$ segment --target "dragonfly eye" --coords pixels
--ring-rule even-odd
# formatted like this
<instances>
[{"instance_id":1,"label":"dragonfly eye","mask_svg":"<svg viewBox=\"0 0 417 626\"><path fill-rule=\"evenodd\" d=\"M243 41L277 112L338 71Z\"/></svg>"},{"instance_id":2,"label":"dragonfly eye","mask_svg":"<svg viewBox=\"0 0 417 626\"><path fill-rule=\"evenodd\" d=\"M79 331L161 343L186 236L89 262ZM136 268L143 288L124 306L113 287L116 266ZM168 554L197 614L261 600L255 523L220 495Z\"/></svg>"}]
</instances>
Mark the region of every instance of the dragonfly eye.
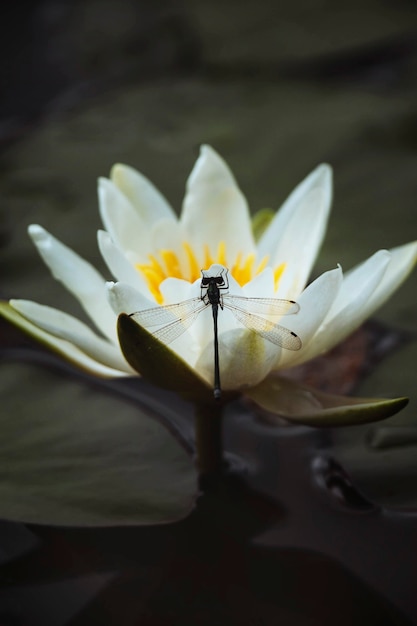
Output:
<instances>
[{"instance_id":1,"label":"dragonfly eye","mask_svg":"<svg viewBox=\"0 0 417 626\"><path fill-rule=\"evenodd\" d=\"M209 279L207 277L203 277L201 280L201 286L208 286L209 282Z\"/></svg>"},{"instance_id":2,"label":"dragonfly eye","mask_svg":"<svg viewBox=\"0 0 417 626\"><path fill-rule=\"evenodd\" d=\"M225 282L222 276L216 276L214 280L217 285L221 286L225 284Z\"/></svg>"}]
</instances>

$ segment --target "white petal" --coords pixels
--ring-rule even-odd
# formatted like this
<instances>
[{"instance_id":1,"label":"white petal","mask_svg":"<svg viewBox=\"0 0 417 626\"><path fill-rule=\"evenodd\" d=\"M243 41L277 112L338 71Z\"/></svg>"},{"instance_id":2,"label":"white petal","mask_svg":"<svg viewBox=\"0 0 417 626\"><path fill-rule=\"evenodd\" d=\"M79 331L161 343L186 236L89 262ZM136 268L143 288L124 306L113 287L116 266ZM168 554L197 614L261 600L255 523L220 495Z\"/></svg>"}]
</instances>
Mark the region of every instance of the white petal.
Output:
<instances>
[{"instance_id":1,"label":"white petal","mask_svg":"<svg viewBox=\"0 0 417 626\"><path fill-rule=\"evenodd\" d=\"M58 338L43 330L19 314L11 306L7 311L3 306L2 315L26 333L79 368L95 376L107 378L111 378L124 377L130 375L126 371L110 368L92 359L71 343L65 340Z\"/></svg>"},{"instance_id":2,"label":"white petal","mask_svg":"<svg viewBox=\"0 0 417 626\"><path fill-rule=\"evenodd\" d=\"M151 224L161 219L165 219L176 220L176 216L171 207L165 198L147 178L134 169L128 166L120 164L115 164L111 171L111 180L126 197L137 212L141 219L146 224Z\"/></svg>"},{"instance_id":3,"label":"white petal","mask_svg":"<svg viewBox=\"0 0 417 626\"><path fill-rule=\"evenodd\" d=\"M181 218L181 222L190 242L195 250L204 250L204 245L208 244L212 255L216 255L219 242L225 241L229 265L233 262L239 252L246 255L254 251L255 247L247 203L227 165L215 151L207 146L202 146L200 155L188 180Z\"/></svg>"},{"instance_id":4,"label":"white petal","mask_svg":"<svg viewBox=\"0 0 417 626\"><path fill-rule=\"evenodd\" d=\"M366 304L366 317L372 315L381 305L385 303L408 276L415 266L417 261L417 241L391 249L390 252L391 256L390 261L386 271L382 279L369 300Z\"/></svg>"},{"instance_id":5,"label":"white petal","mask_svg":"<svg viewBox=\"0 0 417 626\"><path fill-rule=\"evenodd\" d=\"M197 279L192 285L189 281L172 277L169 277L160 284L160 291L163 297L164 304L175 304L191 298L199 296L201 291L200 287L201 279Z\"/></svg>"},{"instance_id":6,"label":"white petal","mask_svg":"<svg viewBox=\"0 0 417 626\"><path fill-rule=\"evenodd\" d=\"M125 282L132 285L136 289L143 292L146 295L150 295L147 285L140 272L134 268L132 264L128 261L119 248L113 242L109 234L105 231L98 231L98 243L100 251L108 267L112 274L118 281Z\"/></svg>"},{"instance_id":7,"label":"white petal","mask_svg":"<svg viewBox=\"0 0 417 626\"><path fill-rule=\"evenodd\" d=\"M393 249L389 252L385 251L379 252L349 273L350 284L357 282L358 286L353 294L354 298L351 305L340 311L338 315L329 321L325 320L325 327L320 330L320 334L317 338L317 347L314 355L318 353L317 349L321 346L321 351L327 350L341 341L357 328L383 304L403 282L415 265L417 257L417 241ZM388 263L368 279L361 288L359 278L365 267L371 267L372 261L383 254L388 256Z\"/></svg>"},{"instance_id":8,"label":"white petal","mask_svg":"<svg viewBox=\"0 0 417 626\"><path fill-rule=\"evenodd\" d=\"M100 330L112 340L116 342L116 329L114 316L107 302L105 284L105 280L94 267L54 237L39 225L31 225L28 230L29 234L37 248L43 260L49 268L54 278L61 282L78 300L86 312Z\"/></svg>"},{"instance_id":9,"label":"white petal","mask_svg":"<svg viewBox=\"0 0 417 626\"><path fill-rule=\"evenodd\" d=\"M184 233L178 222L165 219L159 221L150 229L149 234L151 238L154 251L162 250L163 249L172 250L179 254L182 250L182 245L185 239Z\"/></svg>"},{"instance_id":10,"label":"white petal","mask_svg":"<svg viewBox=\"0 0 417 626\"><path fill-rule=\"evenodd\" d=\"M149 309L157 306L155 302L147 298L140 292L128 284L119 282L118 283L108 282L106 284L108 300L114 312L117 316L122 313L125 313L129 315L137 311Z\"/></svg>"},{"instance_id":11,"label":"white petal","mask_svg":"<svg viewBox=\"0 0 417 626\"><path fill-rule=\"evenodd\" d=\"M251 298L262 297L274 297L276 296L274 288L274 277L272 268L268 267L243 286L242 290L245 297Z\"/></svg>"},{"instance_id":12,"label":"white petal","mask_svg":"<svg viewBox=\"0 0 417 626\"><path fill-rule=\"evenodd\" d=\"M129 201L115 185L109 180L104 178L100 178L98 184L99 205L101 218L104 226L117 246L124 252L135 256L137 262L146 258L151 249L148 230L146 223L142 221Z\"/></svg>"},{"instance_id":13,"label":"white petal","mask_svg":"<svg viewBox=\"0 0 417 626\"><path fill-rule=\"evenodd\" d=\"M302 342L302 348L298 351L282 350L281 358L278 364L280 368L292 366L306 360L309 348L309 344L313 341L316 332L323 322L337 297L343 280L343 276L340 266L321 275L307 287L297 299L300 309L297 314L288 316L283 316L280 321L281 324L299 335Z\"/></svg>"},{"instance_id":14,"label":"white petal","mask_svg":"<svg viewBox=\"0 0 417 626\"><path fill-rule=\"evenodd\" d=\"M79 320L62 311L27 300L11 300L9 304L23 316L38 327L54 336L67 341L71 343L93 360L113 369L132 374L134 373L123 357L118 345L113 344L99 337L87 326Z\"/></svg>"},{"instance_id":15,"label":"white petal","mask_svg":"<svg viewBox=\"0 0 417 626\"><path fill-rule=\"evenodd\" d=\"M383 283L392 259L391 253L382 249L351 271L346 275L338 296L328 314L304 354L302 361L313 358L329 350L352 332L373 312L372 303L381 283Z\"/></svg>"},{"instance_id":16,"label":"white petal","mask_svg":"<svg viewBox=\"0 0 417 626\"><path fill-rule=\"evenodd\" d=\"M259 242L258 246L259 256L269 255L269 265L276 266L282 263L287 263L286 268L280 282L280 296L296 298L304 287L310 274L325 233L332 197L332 171L329 165L323 164L318 167L303 181L295 189L282 206Z\"/></svg>"},{"instance_id":17,"label":"white petal","mask_svg":"<svg viewBox=\"0 0 417 626\"><path fill-rule=\"evenodd\" d=\"M367 260L345 274L342 287L325 321L326 324L343 312L348 317L353 314L362 315L372 295L385 274L391 259L391 254L386 250L380 250Z\"/></svg>"},{"instance_id":18,"label":"white petal","mask_svg":"<svg viewBox=\"0 0 417 626\"><path fill-rule=\"evenodd\" d=\"M185 279L190 278L190 263L183 244L187 238L181 226L178 222L174 222L170 220L161 220L154 225L149 234L149 238L152 243L153 250L156 251L168 250L173 252L177 256L181 274Z\"/></svg>"},{"instance_id":19,"label":"white petal","mask_svg":"<svg viewBox=\"0 0 417 626\"><path fill-rule=\"evenodd\" d=\"M257 334L242 328L236 328L219 336L220 370L221 385L224 390L231 389L237 389L247 386L253 386L257 384L267 376L271 370L276 359L277 347L264 340ZM213 341L211 337L196 363L195 368L199 374L205 378L209 383L213 385L214 373L214 356Z\"/></svg>"}]
</instances>

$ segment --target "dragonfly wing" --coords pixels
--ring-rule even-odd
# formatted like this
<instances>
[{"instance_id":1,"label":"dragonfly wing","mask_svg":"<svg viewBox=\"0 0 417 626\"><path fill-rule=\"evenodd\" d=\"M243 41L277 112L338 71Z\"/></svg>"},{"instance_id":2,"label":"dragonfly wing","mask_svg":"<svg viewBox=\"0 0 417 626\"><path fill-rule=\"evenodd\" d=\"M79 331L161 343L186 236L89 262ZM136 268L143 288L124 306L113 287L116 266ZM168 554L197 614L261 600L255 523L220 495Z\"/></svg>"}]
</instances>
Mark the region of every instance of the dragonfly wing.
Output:
<instances>
[{"instance_id":1,"label":"dragonfly wing","mask_svg":"<svg viewBox=\"0 0 417 626\"><path fill-rule=\"evenodd\" d=\"M151 331L154 336L165 344L169 344L173 341L189 328L199 314L206 306L199 296L177 304L156 307L137 312L130 315L137 323L147 328L151 328L155 326L163 326L155 331Z\"/></svg>"},{"instance_id":2,"label":"dragonfly wing","mask_svg":"<svg viewBox=\"0 0 417 626\"><path fill-rule=\"evenodd\" d=\"M258 316L233 307L229 307L226 305L231 310L234 315L242 324L262 337L278 346L291 350L299 350L302 345L301 339L296 334L284 327Z\"/></svg>"},{"instance_id":3,"label":"dragonfly wing","mask_svg":"<svg viewBox=\"0 0 417 626\"><path fill-rule=\"evenodd\" d=\"M152 333L157 339L168 345L186 331L192 324L200 313L206 306L200 299L200 307L191 311L187 315L180 319L178 319L157 330Z\"/></svg>"},{"instance_id":4,"label":"dragonfly wing","mask_svg":"<svg viewBox=\"0 0 417 626\"><path fill-rule=\"evenodd\" d=\"M171 323L185 318L193 313L196 309L199 310L202 303L200 296L175 304L155 307L135 312L130 315L135 321L146 328L154 326L158 326Z\"/></svg>"},{"instance_id":5,"label":"dragonfly wing","mask_svg":"<svg viewBox=\"0 0 417 626\"><path fill-rule=\"evenodd\" d=\"M274 315L295 314L300 310L299 304L291 300L272 298L249 298L227 294L223 295L223 302L231 308L236 308L244 312L253 313L258 313L268 315Z\"/></svg>"}]
</instances>

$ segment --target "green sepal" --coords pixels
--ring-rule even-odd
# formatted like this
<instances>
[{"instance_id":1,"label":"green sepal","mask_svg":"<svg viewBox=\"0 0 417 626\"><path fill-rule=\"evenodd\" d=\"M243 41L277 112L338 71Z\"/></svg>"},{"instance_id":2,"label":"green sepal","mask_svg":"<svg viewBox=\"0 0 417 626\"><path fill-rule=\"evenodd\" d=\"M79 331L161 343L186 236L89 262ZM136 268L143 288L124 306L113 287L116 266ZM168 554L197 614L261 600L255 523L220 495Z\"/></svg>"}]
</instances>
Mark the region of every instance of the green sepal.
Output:
<instances>
[{"instance_id":1,"label":"green sepal","mask_svg":"<svg viewBox=\"0 0 417 626\"><path fill-rule=\"evenodd\" d=\"M117 327L120 346L124 356L131 367L152 383L166 389L178 392L188 400L196 404L210 404L214 401L212 387L203 379L182 359L129 316L122 313L118 319Z\"/></svg>"},{"instance_id":2,"label":"green sepal","mask_svg":"<svg viewBox=\"0 0 417 626\"><path fill-rule=\"evenodd\" d=\"M270 376L255 387L245 391L245 396L251 399L261 408L267 411L269 415L269 421L274 422L274 417L283 418L291 422L310 426L325 427L334 427L363 424L386 419L403 409L408 404L408 398L383 399L350 397L328 394L284 378Z\"/></svg>"},{"instance_id":3,"label":"green sepal","mask_svg":"<svg viewBox=\"0 0 417 626\"><path fill-rule=\"evenodd\" d=\"M276 213L271 209L264 208L258 211L253 215L252 220L252 231L256 242L259 240L270 224Z\"/></svg>"}]
</instances>

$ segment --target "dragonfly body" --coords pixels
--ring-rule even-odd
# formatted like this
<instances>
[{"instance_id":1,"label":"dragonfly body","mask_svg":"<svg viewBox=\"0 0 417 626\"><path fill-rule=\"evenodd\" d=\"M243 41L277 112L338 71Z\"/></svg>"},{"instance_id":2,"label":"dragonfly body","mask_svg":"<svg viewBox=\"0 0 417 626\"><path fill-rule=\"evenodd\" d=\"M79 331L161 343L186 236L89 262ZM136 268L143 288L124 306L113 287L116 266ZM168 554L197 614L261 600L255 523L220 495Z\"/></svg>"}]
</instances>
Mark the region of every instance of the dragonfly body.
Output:
<instances>
[{"instance_id":1,"label":"dragonfly body","mask_svg":"<svg viewBox=\"0 0 417 626\"><path fill-rule=\"evenodd\" d=\"M228 270L223 268L213 276L211 270L202 270L201 286L201 292L200 296L175 304L151 308L130 314L135 321L146 328L154 326L161 326L155 331L151 331L156 338L167 344L172 342L190 327L200 313L208 306L212 307L214 338L214 397L218 400L221 396L218 335L218 313L225 308L231 311L239 322L254 332L278 346L291 350L297 350L301 348L301 339L293 332L255 313L260 313L269 317L274 316L298 313L299 305L291 300L282 300L274 298L249 298L229 294Z\"/></svg>"},{"instance_id":2,"label":"dragonfly body","mask_svg":"<svg viewBox=\"0 0 417 626\"><path fill-rule=\"evenodd\" d=\"M202 292L201 299L206 305L211 305L212 309L214 330L214 387L213 391L215 399L220 399L221 393L219 356L218 337L218 308L223 309L223 301L221 293L221 290L226 290L228 285L224 278L222 273L217 276L206 276L202 271L201 288Z\"/></svg>"}]
</instances>

